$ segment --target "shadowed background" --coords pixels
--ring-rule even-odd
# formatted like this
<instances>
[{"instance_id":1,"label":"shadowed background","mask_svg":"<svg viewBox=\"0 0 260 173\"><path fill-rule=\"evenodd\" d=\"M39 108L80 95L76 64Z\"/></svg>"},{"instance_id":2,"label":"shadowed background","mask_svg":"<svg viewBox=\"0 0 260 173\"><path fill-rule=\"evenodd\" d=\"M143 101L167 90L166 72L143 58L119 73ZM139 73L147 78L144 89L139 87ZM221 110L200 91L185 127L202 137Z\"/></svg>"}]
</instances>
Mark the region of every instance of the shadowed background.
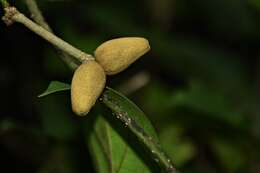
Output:
<instances>
[{"instance_id":1,"label":"shadowed background","mask_svg":"<svg viewBox=\"0 0 260 173\"><path fill-rule=\"evenodd\" d=\"M260 24L260 0L220 0L216 1L200 0L127 0L123 1L117 0L41 0L39 5L44 15L56 34L73 45L88 53L93 53L96 47L105 41L114 38L126 36L141 36L146 38L150 41L151 51L125 71L117 75L109 77L107 85L124 93L142 109L152 122L156 129L163 147L183 173L213 173L217 172L228 173L255 173L260 172L260 114L259 98L260 74ZM5 26L1 21L0 26L1 59L0 68L1 95L0 128L0 153L1 169L10 172L31 172L50 173L54 172L59 173L94 172L91 158L85 142L81 124L83 120L73 115L70 106L70 92L62 92L40 99L36 97L46 89L50 81L57 80L67 83L71 82L72 72L58 57L50 44L46 42L20 24L15 24L10 27ZM29 17L30 15L24 3L20 1L14 1L10 1ZM87 116L83 121L89 121ZM0 14L4 15L1 9Z\"/></svg>"}]
</instances>

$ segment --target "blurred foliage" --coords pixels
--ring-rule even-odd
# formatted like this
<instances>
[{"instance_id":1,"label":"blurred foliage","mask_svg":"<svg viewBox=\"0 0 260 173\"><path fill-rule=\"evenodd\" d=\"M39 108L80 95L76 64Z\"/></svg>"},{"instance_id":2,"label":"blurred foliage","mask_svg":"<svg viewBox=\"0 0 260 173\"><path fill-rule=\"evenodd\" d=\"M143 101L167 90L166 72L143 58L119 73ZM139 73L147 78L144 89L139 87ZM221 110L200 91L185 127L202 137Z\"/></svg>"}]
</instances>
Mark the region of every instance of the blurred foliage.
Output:
<instances>
[{"instance_id":1,"label":"blurred foliage","mask_svg":"<svg viewBox=\"0 0 260 173\"><path fill-rule=\"evenodd\" d=\"M91 54L99 44L108 39L124 36L142 36L147 38L150 42L152 50L128 69L120 74L108 78L108 85L113 88L120 88L130 78L143 71L150 76L147 84L135 91L127 94L149 117L157 132L162 146L174 161L181 172L186 173L214 173L218 172L229 173L255 173L260 172L260 105L259 93L260 81L260 49L259 45L260 37L260 0L220 0L216 1L200 0L140 0L125 1L113 0L109 1L101 0L41 0L39 4L47 20L58 35L79 48ZM70 97L68 92L59 93L40 99L36 97L47 88L49 81L56 80L70 83L72 74L68 67L59 59L49 44L19 24L7 28L1 21L0 26L1 56L0 73L2 105L1 103L0 132L1 169L10 172L19 172L23 171L45 173L95 172L94 165L95 161L90 154L99 148L93 150L87 149L88 137L94 129L93 124L97 119L101 122L100 111L104 108L98 104L87 117L79 118L73 115L70 106ZM108 121L110 129L118 140L124 143L116 130L120 129L115 122ZM22 1L10 1L29 16L29 12ZM103 158L99 157L101 163Z\"/></svg>"}]
</instances>

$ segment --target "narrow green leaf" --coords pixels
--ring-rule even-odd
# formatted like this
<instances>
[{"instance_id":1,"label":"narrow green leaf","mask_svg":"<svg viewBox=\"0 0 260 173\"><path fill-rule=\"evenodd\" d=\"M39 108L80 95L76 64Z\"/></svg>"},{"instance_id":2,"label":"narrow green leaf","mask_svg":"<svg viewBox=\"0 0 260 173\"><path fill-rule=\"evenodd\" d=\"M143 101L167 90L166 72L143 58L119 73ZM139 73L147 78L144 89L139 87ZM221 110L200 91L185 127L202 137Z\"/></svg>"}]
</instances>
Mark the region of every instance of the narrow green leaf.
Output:
<instances>
[{"instance_id":1,"label":"narrow green leaf","mask_svg":"<svg viewBox=\"0 0 260 173\"><path fill-rule=\"evenodd\" d=\"M68 84L57 81L52 81L49 85L47 89L41 94L38 97L40 98L51 94L57 92L61 91L70 90L70 85Z\"/></svg>"},{"instance_id":2,"label":"narrow green leaf","mask_svg":"<svg viewBox=\"0 0 260 173\"><path fill-rule=\"evenodd\" d=\"M87 140L95 167L98 173L131 173L135 172L142 173L148 173L157 172L152 170L147 163L143 158L144 154L139 145L135 144L134 146L131 132L126 128L124 126L120 126L120 122L118 121L110 120L113 119L110 114L102 114L98 113L94 115L96 117L93 128L91 131L90 138Z\"/></svg>"},{"instance_id":3,"label":"narrow green leaf","mask_svg":"<svg viewBox=\"0 0 260 173\"><path fill-rule=\"evenodd\" d=\"M155 130L150 121L143 112L140 108L139 108L131 101L123 95L120 93L110 88L106 87L106 89L103 94L103 100L106 105L114 112L116 113L119 112L119 113L126 112L129 117L136 121L137 125L138 124L150 135L158 142L158 137Z\"/></svg>"},{"instance_id":4,"label":"narrow green leaf","mask_svg":"<svg viewBox=\"0 0 260 173\"><path fill-rule=\"evenodd\" d=\"M132 134L136 135L134 140L140 142L134 145L140 146L144 146L146 150L150 152L150 156L163 168L168 172L175 173L177 172L173 166L170 159L166 155L163 151L159 143L157 135L150 121L140 109L132 102L124 96L116 91L110 88L106 88L106 89L103 93L102 99L105 105L113 111L113 116L119 119L123 122L125 127L130 130ZM125 170L129 169L127 166ZM113 141L111 138L111 144ZM104 129L106 128L101 128ZM100 138L103 139L105 138ZM136 171L139 172L141 171Z\"/></svg>"}]
</instances>

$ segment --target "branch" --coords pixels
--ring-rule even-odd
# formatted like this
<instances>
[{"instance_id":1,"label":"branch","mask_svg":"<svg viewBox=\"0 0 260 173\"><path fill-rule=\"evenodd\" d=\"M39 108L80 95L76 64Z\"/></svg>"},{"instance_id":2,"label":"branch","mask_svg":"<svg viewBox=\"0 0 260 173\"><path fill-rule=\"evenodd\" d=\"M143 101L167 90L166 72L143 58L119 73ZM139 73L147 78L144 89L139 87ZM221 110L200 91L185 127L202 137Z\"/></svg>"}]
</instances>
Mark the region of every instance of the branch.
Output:
<instances>
[{"instance_id":1,"label":"branch","mask_svg":"<svg viewBox=\"0 0 260 173\"><path fill-rule=\"evenodd\" d=\"M25 2L28 8L32 15L32 17L36 23L37 23L47 30L51 32L52 32L52 30L48 24L45 20L42 14L42 13L39 8L35 0L25 0Z\"/></svg>"},{"instance_id":2,"label":"branch","mask_svg":"<svg viewBox=\"0 0 260 173\"><path fill-rule=\"evenodd\" d=\"M42 27L35 23L17 10L15 7L11 7L7 6L9 7L4 8L5 12L5 16L2 18L4 22L8 25L10 25L14 22L22 23L25 26L29 29L37 34L63 51L77 59L78 61L83 62L87 60L94 59L92 55L86 53L74 47L68 43L64 41L58 37Z\"/></svg>"},{"instance_id":3,"label":"branch","mask_svg":"<svg viewBox=\"0 0 260 173\"><path fill-rule=\"evenodd\" d=\"M32 17L36 23L40 25L44 28L52 33L53 33L52 29L51 28L48 24L44 18L40 9L39 9L37 4L35 0L25 0L25 2L28 8L32 15ZM57 49L55 49L60 58L72 69L74 70L75 69L78 67L78 64L74 62L71 56L70 56L66 53L59 49L60 48L54 47Z\"/></svg>"}]
</instances>

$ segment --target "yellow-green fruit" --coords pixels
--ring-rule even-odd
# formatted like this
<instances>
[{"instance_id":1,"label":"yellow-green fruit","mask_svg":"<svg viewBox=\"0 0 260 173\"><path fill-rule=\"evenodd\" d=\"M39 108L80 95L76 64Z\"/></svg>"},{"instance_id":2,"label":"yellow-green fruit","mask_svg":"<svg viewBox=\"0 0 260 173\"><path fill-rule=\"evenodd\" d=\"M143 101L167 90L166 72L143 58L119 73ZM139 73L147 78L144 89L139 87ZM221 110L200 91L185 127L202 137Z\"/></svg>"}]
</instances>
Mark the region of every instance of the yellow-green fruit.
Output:
<instances>
[{"instance_id":1,"label":"yellow-green fruit","mask_svg":"<svg viewBox=\"0 0 260 173\"><path fill-rule=\"evenodd\" d=\"M78 115L83 116L87 114L95 103L98 98L105 87L106 77L105 73L103 69L98 63L93 60L90 60L85 63L81 64L76 70L74 74L72 79L71 90L71 96L72 110Z\"/></svg>"},{"instance_id":2,"label":"yellow-green fruit","mask_svg":"<svg viewBox=\"0 0 260 173\"><path fill-rule=\"evenodd\" d=\"M96 60L104 69L106 73L106 74L111 75L117 74L125 69L140 57L150 50L150 48L148 40L144 38L138 37L125 37L123 38L119 38L107 41L102 44L95 50L95 54Z\"/></svg>"}]
</instances>

